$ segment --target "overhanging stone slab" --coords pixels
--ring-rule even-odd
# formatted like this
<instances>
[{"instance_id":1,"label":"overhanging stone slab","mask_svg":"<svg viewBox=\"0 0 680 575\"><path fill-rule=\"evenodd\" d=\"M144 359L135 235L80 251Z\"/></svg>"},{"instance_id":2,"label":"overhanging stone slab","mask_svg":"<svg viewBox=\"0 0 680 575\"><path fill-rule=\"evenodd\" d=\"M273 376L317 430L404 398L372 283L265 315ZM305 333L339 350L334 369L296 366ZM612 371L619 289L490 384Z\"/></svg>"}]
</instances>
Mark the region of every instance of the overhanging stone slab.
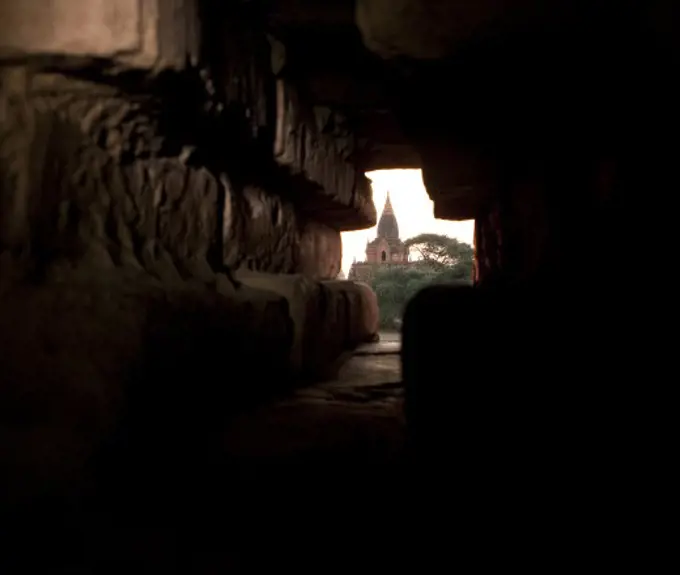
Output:
<instances>
[{"instance_id":1,"label":"overhanging stone slab","mask_svg":"<svg viewBox=\"0 0 680 575\"><path fill-rule=\"evenodd\" d=\"M342 230L364 229L375 225L377 216L366 177L357 169L354 161L355 149L355 138L345 125L344 117L328 108L305 106L294 88L282 78L277 81L277 118L274 156L279 165L288 169L292 174L301 176L313 185L296 187L294 200L304 214Z\"/></svg>"}]
</instances>

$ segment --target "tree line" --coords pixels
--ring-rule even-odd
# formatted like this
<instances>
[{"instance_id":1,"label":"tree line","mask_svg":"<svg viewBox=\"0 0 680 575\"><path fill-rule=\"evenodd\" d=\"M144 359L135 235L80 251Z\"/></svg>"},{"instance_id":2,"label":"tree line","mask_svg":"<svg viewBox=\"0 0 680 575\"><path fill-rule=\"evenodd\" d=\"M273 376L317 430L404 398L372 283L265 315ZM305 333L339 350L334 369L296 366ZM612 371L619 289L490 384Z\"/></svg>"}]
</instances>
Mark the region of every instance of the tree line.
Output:
<instances>
[{"instance_id":1,"label":"tree line","mask_svg":"<svg viewBox=\"0 0 680 575\"><path fill-rule=\"evenodd\" d=\"M418 260L412 262L407 266L383 266L376 268L371 284L377 296L380 310L380 326L385 329L399 328L406 303L419 291L427 286L461 280L473 281L474 253L472 246L445 235L435 234L421 234L405 241L405 245L420 256Z\"/></svg>"}]
</instances>

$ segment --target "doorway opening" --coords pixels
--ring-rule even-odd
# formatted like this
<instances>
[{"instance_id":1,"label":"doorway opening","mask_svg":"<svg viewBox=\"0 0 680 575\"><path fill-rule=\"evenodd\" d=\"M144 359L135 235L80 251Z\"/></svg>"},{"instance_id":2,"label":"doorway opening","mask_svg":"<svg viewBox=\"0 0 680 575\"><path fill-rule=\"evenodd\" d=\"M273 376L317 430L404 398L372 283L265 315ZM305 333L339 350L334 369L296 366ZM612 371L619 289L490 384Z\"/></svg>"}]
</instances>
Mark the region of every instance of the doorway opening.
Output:
<instances>
[{"instance_id":1,"label":"doorway opening","mask_svg":"<svg viewBox=\"0 0 680 575\"><path fill-rule=\"evenodd\" d=\"M366 173L371 182L374 202L378 212L378 224L371 229L342 233L344 266L347 279L368 283L376 293L380 310L381 337L387 332L399 332L404 309L410 298L429 285L451 281L473 281L473 255L474 221L455 222L434 218L434 205L424 187L421 170L383 170Z\"/></svg>"}]
</instances>

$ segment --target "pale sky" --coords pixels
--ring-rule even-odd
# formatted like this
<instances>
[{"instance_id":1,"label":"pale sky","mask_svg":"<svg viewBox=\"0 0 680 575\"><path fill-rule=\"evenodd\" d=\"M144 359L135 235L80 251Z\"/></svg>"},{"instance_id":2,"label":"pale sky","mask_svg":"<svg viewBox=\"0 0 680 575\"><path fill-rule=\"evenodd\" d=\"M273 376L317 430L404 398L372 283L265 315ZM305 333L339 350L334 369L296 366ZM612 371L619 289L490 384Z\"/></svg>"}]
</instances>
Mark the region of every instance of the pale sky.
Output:
<instances>
[{"instance_id":1,"label":"pale sky","mask_svg":"<svg viewBox=\"0 0 680 575\"><path fill-rule=\"evenodd\" d=\"M407 170L384 170L369 172L365 175L372 181L373 196L379 219L383 209L388 189L400 231L401 239L405 240L421 233L434 233L447 235L472 245L474 232L474 220L458 222L435 219L433 213L434 206L427 193L422 180L421 170L409 169ZM354 259L362 262L365 258L366 243L376 238L377 226L366 230L342 233L343 253L342 270L346 276Z\"/></svg>"}]
</instances>

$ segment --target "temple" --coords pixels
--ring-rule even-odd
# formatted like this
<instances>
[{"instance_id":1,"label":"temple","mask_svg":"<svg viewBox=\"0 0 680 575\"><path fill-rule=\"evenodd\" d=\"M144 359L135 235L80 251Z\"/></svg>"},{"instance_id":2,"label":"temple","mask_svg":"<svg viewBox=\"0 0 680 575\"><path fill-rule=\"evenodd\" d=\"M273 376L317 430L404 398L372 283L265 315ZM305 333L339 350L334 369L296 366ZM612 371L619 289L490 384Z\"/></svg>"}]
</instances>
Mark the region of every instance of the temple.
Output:
<instances>
[{"instance_id":1,"label":"temple","mask_svg":"<svg viewBox=\"0 0 680 575\"><path fill-rule=\"evenodd\" d=\"M409 263L409 250L400 237L398 222L391 202L390 195L388 191L385 203L377 228L377 235L375 239L367 243L365 260L361 262L353 262L348 275L348 279L367 281L371 279L376 266L395 264L402 265Z\"/></svg>"}]
</instances>

